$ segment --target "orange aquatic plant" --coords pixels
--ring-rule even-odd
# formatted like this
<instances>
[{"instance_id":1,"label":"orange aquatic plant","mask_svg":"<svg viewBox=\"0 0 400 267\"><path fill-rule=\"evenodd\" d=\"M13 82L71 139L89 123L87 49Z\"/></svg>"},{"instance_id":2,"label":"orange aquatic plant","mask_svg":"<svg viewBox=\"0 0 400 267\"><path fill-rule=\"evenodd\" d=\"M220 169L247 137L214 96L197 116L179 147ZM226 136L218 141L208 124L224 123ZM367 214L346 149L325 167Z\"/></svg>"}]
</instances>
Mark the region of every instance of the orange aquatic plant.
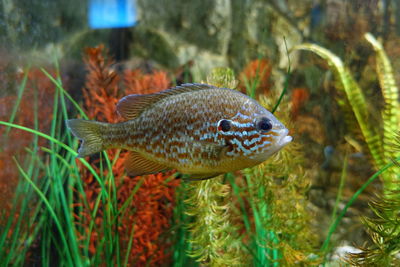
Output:
<instances>
[{"instance_id":1,"label":"orange aquatic plant","mask_svg":"<svg viewBox=\"0 0 400 267\"><path fill-rule=\"evenodd\" d=\"M20 100L13 122L20 125L31 128L37 127L40 132L48 133L52 119L52 109L55 89L54 85L41 70L34 68L19 73L15 73L8 78L16 80L16 84L21 83L25 74L27 80L25 88ZM0 175L0 209L8 214L16 187L18 183L19 173L13 159L14 156L19 162L23 162L27 154L25 148L30 146L34 138L32 134L24 131L13 129L8 129L5 127L0 127L0 166L1 170ZM16 94L0 97L0 120L5 121L9 121L18 99ZM45 139L38 139L38 145L42 146L46 144Z\"/></svg>"},{"instance_id":2,"label":"orange aquatic plant","mask_svg":"<svg viewBox=\"0 0 400 267\"><path fill-rule=\"evenodd\" d=\"M127 151L123 151L118 154L118 150L108 150L107 154L112 162L118 156L112 168L117 190L117 201L120 208L128 200L139 181L144 180L126 210L119 219L118 229L123 253L127 253L128 244L133 232L131 252L129 260L137 266L144 266L148 263L152 266L157 266L168 261L169 256L166 249L170 246L168 239L164 233L169 229L174 205L174 188L179 185L179 180L165 181L172 173L130 178L125 175L123 162L127 155ZM163 90L169 87L171 82L165 72L157 71L151 74L144 74L139 70L126 70L122 77L112 68L113 60L109 58L103 46L86 49L85 61L88 71L85 86L83 90L85 112L92 119L109 122L117 122L123 119L117 115L115 107L120 98L128 94L135 94L152 93ZM90 209L93 209L100 187L91 174L82 167L82 174L85 184L85 193L88 200ZM96 246L100 233L96 232L90 236L90 253L96 253ZM85 221L79 222L80 216L77 216L78 224L83 225L91 220L89 211L85 211L81 214ZM98 165L99 159L92 158L91 162L95 169L100 172ZM102 225L101 208L95 220L97 225ZM124 81L122 89L120 80Z\"/></svg>"},{"instance_id":3,"label":"orange aquatic plant","mask_svg":"<svg viewBox=\"0 0 400 267\"><path fill-rule=\"evenodd\" d=\"M125 94L146 94L155 93L168 88L171 84L171 82L167 75L167 73L162 71L155 71L150 74L144 74L139 70L127 70L124 72L125 90Z\"/></svg>"},{"instance_id":4,"label":"orange aquatic plant","mask_svg":"<svg viewBox=\"0 0 400 267\"><path fill-rule=\"evenodd\" d=\"M246 88L254 86L257 94L268 94L270 87L270 77L272 69L270 63L265 59L255 59L246 65L239 77L240 77L240 87L245 93Z\"/></svg>"},{"instance_id":5,"label":"orange aquatic plant","mask_svg":"<svg viewBox=\"0 0 400 267\"><path fill-rule=\"evenodd\" d=\"M17 200L16 193L20 179L20 173L15 163L14 159L24 166L24 163L32 159L27 151L27 148L32 148L32 143L36 138L30 133L12 128L8 128L0 125L0 216L0 228L6 229L7 222L13 222L7 232L8 243L12 238L15 233L15 228L18 227L18 235L21 239L35 232L36 223L28 224L23 223L18 226L18 222L21 216L31 216L35 202L30 202L27 214L21 213L21 199L26 196L21 194ZM54 98L55 86L41 70L36 68L32 68L23 71L10 73L7 75L0 75L3 84L13 84L13 88L19 88L16 86L23 84L24 76L26 79L26 83L24 87L18 89L23 91L19 100L16 92L9 90L9 94L0 97L0 121L11 121L17 124L34 129L37 128L40 132L48 133L52 122L52 114ZM39 148L48 144L47 140L40 138L37 140L39 149L33 152L33 159L37 156L43 157L43 153ZM26 255L27 263L32 259L32 255L29 251ZM10 246L3 248L9 253ZM40 173L38 177L42 177Z\"/></svg>"},{"instance_id":6,"label":"orange aquatic plant","mask_svg":"<svg viewBox=\"0 0 400 267\"><path fill-rule=\"evenodd\" d=\"M296 88L292 90L291 105L292 103L291 113L293 120L294 118L295 120L299 113L301 108L302 108L309 98L309 93L307 89L305 88Z\"/></svg>"}]
</instances>

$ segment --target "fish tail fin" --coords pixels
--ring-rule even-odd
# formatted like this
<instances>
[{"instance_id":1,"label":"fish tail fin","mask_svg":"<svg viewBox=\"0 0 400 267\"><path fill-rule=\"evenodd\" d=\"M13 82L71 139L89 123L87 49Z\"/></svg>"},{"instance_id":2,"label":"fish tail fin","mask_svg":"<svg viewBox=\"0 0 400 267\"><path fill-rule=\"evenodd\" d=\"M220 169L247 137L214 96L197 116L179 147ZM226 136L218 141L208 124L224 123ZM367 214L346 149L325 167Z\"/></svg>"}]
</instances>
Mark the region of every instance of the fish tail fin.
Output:
<instances>
[{"instance_id":1,"label":"fish tail fin","mask_svg":"<svg viewBox=\"0 0 400 267\"><path fill-rule=\"evenodd\" d=\"M100 129L106 124L104 123L80 119L72 119L66 121L67 126L76 138L83 140L78 151L78 157L84 157L96 153L100 152L105 149L103 140L102 135Z\"/></svg>"}]
</instances>

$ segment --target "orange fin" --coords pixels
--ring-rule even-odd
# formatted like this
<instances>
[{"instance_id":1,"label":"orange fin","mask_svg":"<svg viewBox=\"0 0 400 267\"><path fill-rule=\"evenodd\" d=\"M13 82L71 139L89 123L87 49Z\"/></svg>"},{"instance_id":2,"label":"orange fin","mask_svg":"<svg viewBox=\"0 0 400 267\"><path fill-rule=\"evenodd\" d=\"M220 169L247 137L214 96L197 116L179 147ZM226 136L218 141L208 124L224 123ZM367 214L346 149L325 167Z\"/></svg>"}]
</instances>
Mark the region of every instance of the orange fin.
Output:
<instances>
[{"instance_id":1,"label":"orange fin","mask_svg":"<svg viewBox=\"0 0 400 267\"><path fill-rule=\"evenodd\" d=\"M169 169L168 167L147 159L143 157L143 156L136 152L135 152L130 151L127 158L125 161L125 167L128 175L131 176L138 176L157 173L168 170Z\"/></svg>"},{"instance_id":2,"label":"orange fin","mask_svg":"<svg viewBox=\"0 0 400 267\"><path fill-rule=\"evenodd\" d=\"M144 111L157 102L169 96L175 95L188 92L203 90L212 89L216 89L217 87L211 85L205 84L199 84L196 83L192 84L183 84L179 86L174 87L161 92L153 94L142 95L134 94L123 97L117 104L117 112L126 119L133 119L137 117Z\"/></svg>"}]
</instances>

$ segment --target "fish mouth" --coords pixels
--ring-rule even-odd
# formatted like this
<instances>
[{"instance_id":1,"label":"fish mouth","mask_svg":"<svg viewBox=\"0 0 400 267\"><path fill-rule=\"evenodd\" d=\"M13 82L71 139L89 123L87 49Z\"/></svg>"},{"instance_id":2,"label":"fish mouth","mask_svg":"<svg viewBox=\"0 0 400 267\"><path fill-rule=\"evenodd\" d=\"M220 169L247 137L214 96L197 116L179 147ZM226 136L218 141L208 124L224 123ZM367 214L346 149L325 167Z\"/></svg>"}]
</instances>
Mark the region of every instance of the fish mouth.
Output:
<instances>
[{"instance_id":1,"label":"fish mouth","mask_svg":"<svg viewBox=\"0 0 400 267\"><path fill-rule=\"evenodd\" d=\"M292 137L288 135L288 129L284 128L279 131L280 137L278 141L278 145L280 146L284 146L291 142L293 139Z\"/></svg>"}]
</instances>

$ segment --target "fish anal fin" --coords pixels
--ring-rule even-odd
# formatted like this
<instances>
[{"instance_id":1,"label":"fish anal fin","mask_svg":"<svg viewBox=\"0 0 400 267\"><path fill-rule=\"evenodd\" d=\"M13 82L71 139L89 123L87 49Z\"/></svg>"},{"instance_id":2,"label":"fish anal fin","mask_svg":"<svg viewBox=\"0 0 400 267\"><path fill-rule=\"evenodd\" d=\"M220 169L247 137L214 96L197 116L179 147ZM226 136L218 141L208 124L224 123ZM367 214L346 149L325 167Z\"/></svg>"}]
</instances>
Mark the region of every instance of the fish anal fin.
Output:
<instances>
[{"instance_id":1,"label":"fish anal fin","mask_svg":"<svg viewBox=\"0 0 400 267\"><path fill-rule=\"evenodd\" d=\"M202 90L214 89L218 87L206 84L202 84L194 83L192 84L184 84L166 90L158 93L144 95L134 94L123 97L117 104L117 109L118 113L126 119L133 119L139 116L142 112L148 108L153 104L167 97L184 93Z\"/></svg>"},{"instance_id":2,"label":"fish anal fin","mask_svg":"<svg viewBox=\"0 0 400 267\"><path fill-rule=\"evenodd\" d=\"M157 173L168 170L169 169L168 167L153 161L147 159L137 152L130 151L132 152L129 152L128 156L124 162L126 171L129 176L138 176Z\"/></svg>"}]
</instances>

